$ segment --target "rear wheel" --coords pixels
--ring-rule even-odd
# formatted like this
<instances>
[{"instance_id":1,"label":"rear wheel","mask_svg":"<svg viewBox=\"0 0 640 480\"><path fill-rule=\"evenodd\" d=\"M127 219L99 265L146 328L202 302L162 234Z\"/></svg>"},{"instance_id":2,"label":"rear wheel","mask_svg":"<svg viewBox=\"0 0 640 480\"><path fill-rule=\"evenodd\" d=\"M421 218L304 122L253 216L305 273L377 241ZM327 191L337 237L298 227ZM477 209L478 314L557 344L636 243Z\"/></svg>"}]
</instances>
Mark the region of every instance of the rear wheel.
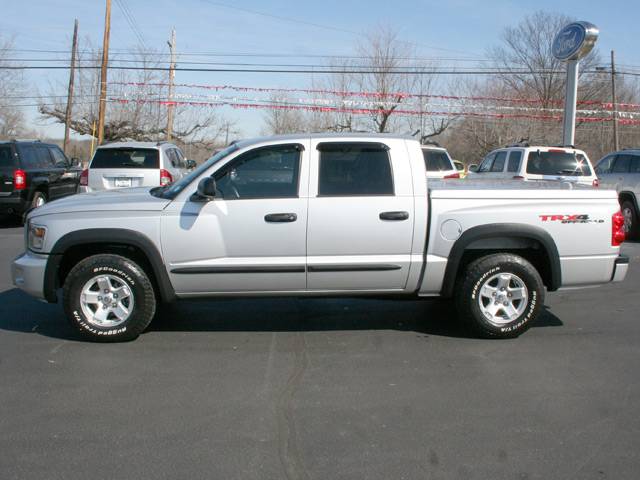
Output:
<instances>
[{"instance_id":1,"label":"rear wheel","mask_svg":"<svg viewBox=\"0 0 640 480\"><path fill-rule=\"evenodd\" d=\"M625 233L628 238L634 238L638 233L638 212L636 212L634 205L631 201L627 200L622 203L621 207L621 211L624 218L624 229Z\"/></svg>"},{"instance_id":2,"label":"rear wheel","mask_svg":"<svg viewBox=\"0 0 640 480\"><path fill-rule=\"evenodd\" d=\"M88 340L103 342L114 342L132 340L138 337L152 320L156 309L156 301L152 285L147 275L136 263L122 256L106 254L89 257L81 261L70 271L64 284L63 295L64 308L71 324Z\"/></svg>"},{"instance_id":3,"label":"rear wheel","mask_svg":"<svg viewBox=\"0 0 640 480\"><path fill-rule=\"evenodd\" d=\"M40 191L36 191L32 200L31 204L32 208L36 208L41 206L45 204L47 202L47 198L45 194L44 193Z\"/></svg>"},{"instance_id":4,"label":"rear wheel","mask_svg":"<svg viewBox=\"0 0 640 480\"><path fill-rule=\"evenodd\" d=\"M538 315L544 302L544 286L541 278L535 267L522 257L511 254L492 254L478 259L470 263L456 284L456 307L463 321L481 336L492 338L514 338L527 330Z\"/></svg>"}]
</instances>

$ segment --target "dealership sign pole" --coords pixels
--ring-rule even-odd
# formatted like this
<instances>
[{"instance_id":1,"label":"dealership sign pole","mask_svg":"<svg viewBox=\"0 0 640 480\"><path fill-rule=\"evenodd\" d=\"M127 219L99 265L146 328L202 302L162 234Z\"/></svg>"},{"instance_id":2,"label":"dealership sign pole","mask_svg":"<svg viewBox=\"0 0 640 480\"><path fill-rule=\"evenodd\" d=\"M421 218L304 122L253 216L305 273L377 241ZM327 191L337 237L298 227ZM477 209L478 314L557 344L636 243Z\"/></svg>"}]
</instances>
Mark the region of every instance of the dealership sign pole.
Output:
<instances>
[{"instance_id":1,"label":"dealership sign pole","mask_svg":"<svg viewBox=\"0 0 640 480\"><path fill-rule=\"evenodd\" d=\"M579 61L593 49L599 34L598 27L588 22L581 21L568 24L562 28L555 37L552 46L552 52L555 58L567 62L567 71L563 129L563 144L567 146L575 144L575 124L579 66Z\"/></svg>"}]
</instances>

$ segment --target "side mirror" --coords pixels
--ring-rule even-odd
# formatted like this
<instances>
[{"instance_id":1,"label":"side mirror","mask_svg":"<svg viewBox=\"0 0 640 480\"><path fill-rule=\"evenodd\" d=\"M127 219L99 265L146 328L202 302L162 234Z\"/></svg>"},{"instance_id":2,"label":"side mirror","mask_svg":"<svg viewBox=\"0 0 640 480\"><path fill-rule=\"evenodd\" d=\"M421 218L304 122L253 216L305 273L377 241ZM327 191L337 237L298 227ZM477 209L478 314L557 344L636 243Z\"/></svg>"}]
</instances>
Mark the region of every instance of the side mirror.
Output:
<instances>
[{"instance_id":1,"label":"side mirror","mask_svg":"<svg viewBox=\"0 0 640 480\"><path fill-rule=\"evenodd\" d=\"M194 160L189 159L185 161L185 167L190 170L196 168L197 164Z\"/></svg>"},{"instance_id":2,"label":"side mirror","mask_svg":"<svg viewBox=\"0 0 640 480\"><path fill-rule=\"evenodd\" d=\"M196 194L192 195L191 200L198 202L207 202L215 198L216 194L216 183L214 177L205 177L199 181Z\"/></svg>"},{"instance_id":3,"label":"side mirror","mask_svg":"<svg viewBox=\"0 0 640 480\"><path fill-rule=\"evenodd\" d=\"M470 166L469 164L468 171L471 172L477 172L478 169L478 165L476 164L471 164Z\"/></svg>"}]
</instances>

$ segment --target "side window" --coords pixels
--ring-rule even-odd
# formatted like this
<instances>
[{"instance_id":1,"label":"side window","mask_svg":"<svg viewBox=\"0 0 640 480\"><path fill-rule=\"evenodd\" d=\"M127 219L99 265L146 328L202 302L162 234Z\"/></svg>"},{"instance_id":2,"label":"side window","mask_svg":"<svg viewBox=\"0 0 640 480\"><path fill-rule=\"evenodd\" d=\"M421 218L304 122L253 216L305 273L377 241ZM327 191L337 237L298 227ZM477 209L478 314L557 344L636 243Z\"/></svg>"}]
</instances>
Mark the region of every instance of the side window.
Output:
<instances>
[{"instance_id":1,"label":"side window","mask_svg":"<svg viewBox=\"0 0 640 480\"><path fill-rule=\"evenodd\" d=\"M31 145L20 145L18 148L21 161L22 168L27 169L35 169L39 168L39 162L35 147Z\"/></svg>"},{"instance_id":2,"label":"side window","mask_svg":"<svg viewBox=\"0 0 640 480\"><path fill-rule=\"evenodd\" d=\"M617 155L612 169L612 173L628 173L630 169L631 157L630 155Z\"/></svg>"},{"instance_id":3,"label":"side window","mask_svg":"<svg viewBox=\"0 0 640 480\"><path fill-rule=\"evenodd\" d=\"M231 162L215 175L218 190L224 199L290 198L297 197L300 166L300 156L301 146L296 145L278 145L254 149L243 154Z\"/></svg>"},{"instance_id":4,"label":"side window","mask_svg":"<svg viewBox=\"0 0 640 480\"><path fill-rule=\"evenodd\" d=\"M511 151L508 162L507 171L513 173L519 172L522 159L523 155L523 151Z\"/></svg>"},{"instance_id":5,"label":"side window","mask_svg":"<svg viewBox=\"0 0 640 480\"><path fill-rule=\"evenodd\" d=\"M178 164L180 168L186 168L185 161L186 160L181 150L179 149L175 149L175 152L178 159Z\"/></svg>"},{"instance_id":6,"label":"side window","mask_svg":"<svg viewBox=\"0 0 640 480\"><path fill-rule=\"evenodd\" d=\"M394 195L393 179L388 149L385 145L374 143L347 143L327 142L318 146L319 154L319 175L318 196L367 196Z\"/></svg>"},{"instance_id":7,"label":"side window","mask_svg":"<svg viewBox=\"0 0 640 480\"><path fill-rule=\"evenodd\" d=\"M178 168L179 166L179 162L177 156L175 152L175 149L169 149L165 151L166 158L168 159L170 163L173 168Z\"/></svg>"},{"instance_id":8,"label":"side window","mask_svg":"<svg viewBox=\"0 0 640 480\"><path fill-rule=\"evenodd\" d=\"M615 156L611 155L610 156L603 158L597 165L595 169L597 175L598 174L606 174L610 173L612 164L615 157Z\"/></svg>"},{"instance_id":9,"label":"side window","mask_svg":"<svg viewBox=\"0 0 640 480\"><path fill-rule=\"evenodd\" d=\"M484 158L479 167L477 171L478 173L489 172L491 169L496 153L490 153L489 155Z\"/></svg>"},{"instance_id":10,"label":"side window","mask_svg":"<svg viewBox=\"0 0 640 480\"><path fill-rule=\"evenodd\" d=\"M640 155L632 155L631 157L630 168L630 172L632 173L636 173L636 174L640 173Z\"/></svg>"},{"instance_id":11,"label":"side window","mask_svg":"<svg viewBox=\"0 0 640 480\"><path fill-rule=\"evenodd\" d=\"M493 163L491 168L491 172L501 172L504 170L505 162L507 156L507 152L503 151L499 151L496 155Z\"/></svg>"},{"instance_id":12,"label":"side window","mask_svg":"<svg viewBox=\"0 0 640 480\"><path fill-rule=\"evenodd\" d=\"M54 163L52 158L47 147L43 146L36 147L39 168L48 168L53 167Z\"/></svg>"},{"instance_id":13,"label":"side window","mask_svg":"<svg viewBox=\"0 0 640 480\"><path fill-rule=\"evenodd\" d=\"M55 164L56 167L60 167L64 168L67 167L68 163L66 158L62 151L57 147L49 147L49 151L51 155L54 160Z\"/></svg>"}]
</instances>

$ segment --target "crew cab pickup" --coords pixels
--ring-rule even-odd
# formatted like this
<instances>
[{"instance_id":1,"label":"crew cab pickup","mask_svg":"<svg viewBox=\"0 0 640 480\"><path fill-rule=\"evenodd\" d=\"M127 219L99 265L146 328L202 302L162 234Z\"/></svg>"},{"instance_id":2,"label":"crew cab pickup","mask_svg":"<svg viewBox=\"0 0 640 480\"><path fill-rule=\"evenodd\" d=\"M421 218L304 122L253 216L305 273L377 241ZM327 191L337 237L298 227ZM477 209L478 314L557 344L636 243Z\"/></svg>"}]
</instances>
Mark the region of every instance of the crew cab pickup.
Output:
<instances>
[{"instance_id":1,"label":"crew cab pickup","mask_svg":"<svg viewBox=\"0 0 640 480\"><path fill-rule=\"evenodd\" d=\"M452 298L460 315L481 337L515 337L527 329L543 308L545 290L598 285L625 279L629 260L620 254L624 223L615 192L565 184L443 182L428 180L420 144L411 138L355 134L269 137L238 142L219 152L180 181L164 187L124 189L82 194L45 205L29 213L25 234L26 252L12 263L13 284L39 298L55 303L62 287L62 304L71 323L89 340L116 341L135 339L151 322L160 303L197 297L242 296L391 296Z\"/></svg>"}]
</instances>

